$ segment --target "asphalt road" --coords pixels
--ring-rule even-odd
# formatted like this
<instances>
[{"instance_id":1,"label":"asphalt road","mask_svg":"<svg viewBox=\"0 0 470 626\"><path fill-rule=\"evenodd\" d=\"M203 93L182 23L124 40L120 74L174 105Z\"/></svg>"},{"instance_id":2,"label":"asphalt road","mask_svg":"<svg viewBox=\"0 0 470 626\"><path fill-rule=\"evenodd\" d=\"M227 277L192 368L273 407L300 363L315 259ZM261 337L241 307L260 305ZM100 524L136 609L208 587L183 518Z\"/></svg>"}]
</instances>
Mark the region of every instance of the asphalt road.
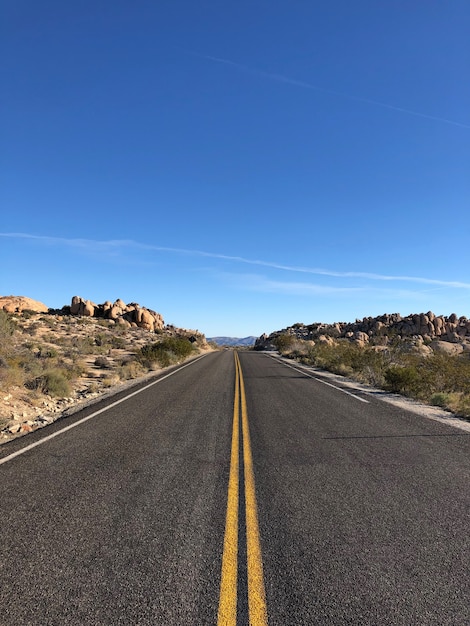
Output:
<instances>
[{"instance_id":1,"label":"asphalt road","mask_svg":"<svg viewBox=\"0 0 470 626\"><path fill-rule=\"evenodd\" d=\"M235 355L230 351L210 354L145 385L119 395L0 448L0 626L44 625L207 625L230 622L221 608L221 578L226 569L237 577L227 588L236 604L236 623L253 625L376 624L470 625L470 434L386 404L373 394L344 392L262 353L240 352L241 374L237 383ZM226 525L235 516L235 539L227 540ZM264 600L267 619L251 607ZM254 536L259 535L260 558L254 556ZM254 593L250 581L250 568L257 572ZM250 482L249 448L252 454L253 486Z\"/></svg>"}]
</instances>

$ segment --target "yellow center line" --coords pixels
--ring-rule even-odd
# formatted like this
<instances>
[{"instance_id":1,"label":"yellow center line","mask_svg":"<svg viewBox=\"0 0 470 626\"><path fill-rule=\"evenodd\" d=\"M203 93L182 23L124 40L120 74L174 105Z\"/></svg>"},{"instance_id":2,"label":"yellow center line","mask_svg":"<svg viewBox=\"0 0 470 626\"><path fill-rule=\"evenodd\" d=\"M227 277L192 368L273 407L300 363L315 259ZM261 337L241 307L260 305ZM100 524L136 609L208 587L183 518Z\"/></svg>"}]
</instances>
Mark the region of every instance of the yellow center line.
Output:
<instances>
[{"instance_id":1,"label":"yellow center line","mask_svg":"<svg viewBox=\"0 0 470 626\"><path fill-rule=\"evenodd\" d=\"M235 626L237 614L237 584L238 562L238 518L239 496L239 370L235 367L235 390L232 435L230 472L229 477L227 507L221 579L218 615L218 626Z\"/></svg>"},{"instance_id":2,"label":"yellow center line","mask_svg":"<svg viewBox=\"0 0 470 626\"><path fill-rule=\"evenodd\" d=\"M237 610L238 533L239 477L239 416L241 407L242 425L246 523L248 596L249 622L250 626L267 626L268 623L257 508L254 476L244 381L238 354L235 351L235 389L231 457L225 532L218 616L218 626L236 626Z\"/></svg>"},{"instance_id":3,"label":"yellow center line","mask_svg":"<svg viewBox=\"0 0 470 626\"><path fill-rule=\"evenodd\" d=\"M255 487L255 483L247 411L245 390L241 366L237 355L240 378L240 383L242 418L243 448L245 487L246 524L247 552L248 592L249 616L250 626L262 626L267 625L267 614L260 538Z\"/></svg>"}]
</instances>

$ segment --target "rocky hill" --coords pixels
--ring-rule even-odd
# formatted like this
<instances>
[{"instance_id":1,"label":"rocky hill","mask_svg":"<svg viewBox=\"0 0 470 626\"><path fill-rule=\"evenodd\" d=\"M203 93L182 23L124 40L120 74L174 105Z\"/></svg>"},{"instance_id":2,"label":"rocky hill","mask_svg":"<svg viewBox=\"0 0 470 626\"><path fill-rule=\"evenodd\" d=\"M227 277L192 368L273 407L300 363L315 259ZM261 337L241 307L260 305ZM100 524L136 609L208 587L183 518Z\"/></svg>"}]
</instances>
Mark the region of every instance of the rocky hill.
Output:
<instances>
[{"instance_id":1,"label":"rocky hill","mask_svg":"<svg viewBox=\"0 0 470 626\"><path fill-rule=\"evenodd\" d=\"M305 365L345 377L361 384L390 393L402 395L424 404L440 407L463 419L470 419L470 319L454 314L447 316L437 316L429 312L424 314L414 314L403 317L399 314L387 314L376 317L369 317L350 323L325 324L319 323L306 325L299 323L267 335L263 335L256 341L255 350L276 350L284 357L295 360Z\"/></svg>"},{"instance_id":2,"label":"rocky hill","mask_svg":"<svg viewBox=\"0 0 470 626\"><path fill-rule=\"evenodd\" d=\"M298 339L323 342L327 342L336 339L347 339L360 345L372 344L377 345L387 345L390 341L409 340L429 346L433 349L456 354L470 349L470 320L463 316L459 317L454 313L449 316L437 316L430 311L427 313L413 314L403 317L398 313L386 314L376 317L366 317L351 323L340 322L333 324L314 323L306 325L302 323L297 323L292 326L274 332L269 335L264 334L256 340L255 349L265 349L272 346L274 339L282 334L291 335Z\"/></svg>"},{"instance_id":3,"label":"rocky hill","mask_svg":"<svg viewBox=\"0 0 470 626\"><path fill-rule=\"evenodd\" d=\"M92 401L105 392L112 392L138 378L153 376L161 368L181 361L191 356L210 349L204 336L197 331L165 325L160 314L134 303L126 304L121 300L99 304L74 296L70 305L54 310L41 303L22 296L2 296L0 300L0 443L48 424L83 403Z\"/></svg>"},{"instance_id":4,"label":"rocky hill","mask_svg":"<svg viewBox=\"0 0 470 626\"><path fill-rule=\"evenodd\" d=\"M0 296L0 309L2 309L9 313L22 313L23 311L48 312L48 307L43 303L24 296L14 296Z\"/></svg>"},{"instance_id":5,"label":"rocky hill","mask_svg":"<svg viewBox=\"0 0 470 626\"><path fill-rule=\"evenodd\" d=\"M127 304L119 298L116 302L106 301L102 304L96 304L89 300L85 300L79 296L73 296L70 307L64 307L57 313L99 318L109 320L113 323L117 323L129 327L138 327L150 331L158 331L164 328L164 321L162 315L146 307L142 307L137 303L131 303Z\"/></svg>"}]
</instances>

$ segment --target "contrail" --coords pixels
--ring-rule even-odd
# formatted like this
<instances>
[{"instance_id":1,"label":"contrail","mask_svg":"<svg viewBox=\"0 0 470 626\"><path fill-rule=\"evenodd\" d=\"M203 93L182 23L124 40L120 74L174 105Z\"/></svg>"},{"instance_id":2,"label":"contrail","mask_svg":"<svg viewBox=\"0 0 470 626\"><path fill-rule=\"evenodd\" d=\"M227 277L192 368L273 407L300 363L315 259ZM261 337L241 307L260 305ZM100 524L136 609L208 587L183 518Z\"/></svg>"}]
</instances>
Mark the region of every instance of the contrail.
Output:
<instances>
[{"instance_id":1,"label":"contrail","mask_svg":"<svg viewBox=\"0 0 470 626\"><path fill-rule=\"evenodd\" d=\"M253 259L248 259L243 257L191 249L178 248L159 246L128 240L112 240L102 241L78 238L72 239L23 233L0 233L0 237L18 239L29 239L47 244L67 246L97 251L105 249L115 252L120 248L132 247L137 249L183 255L217 259L254 266L264 267L288 272L308 274L341 278L358 278L379 281L411 282L460 289L470 289L470 283L432 279L414 276L392 275L384 275L375 273L344 271L337 271L319 268L312 268L287 265L275 262Z\"/></svg>"},{"instance_id":2,"label":"contrail","mask_svg":"<svg viewBox=\"0 0 470 626\"><path fill-rule=\"evenodd\" d=\"M188 53L201 58L233 67L241 71L272 80L315 91L329 94L355 101L378 106L402 113L436 121L467 129L470 129L470 125L440 117L419 112L389 104L375 100L357 96L311 84L307 82L290 78L283 75L263 71L255 68L251 68L242 64L226 59L197 53L189 50L184 50Z\"/></svg>"}]
</instances>

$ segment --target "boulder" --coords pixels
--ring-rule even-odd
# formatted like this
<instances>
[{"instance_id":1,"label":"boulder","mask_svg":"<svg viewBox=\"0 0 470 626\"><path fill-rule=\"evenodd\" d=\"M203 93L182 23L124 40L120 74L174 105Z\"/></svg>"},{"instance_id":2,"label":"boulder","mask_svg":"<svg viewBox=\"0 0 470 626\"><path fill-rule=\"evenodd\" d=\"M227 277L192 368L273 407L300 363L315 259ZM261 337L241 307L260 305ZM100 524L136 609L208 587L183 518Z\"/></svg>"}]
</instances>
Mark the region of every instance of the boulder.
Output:
<instances>
[{"instance_id":1,"label":"boulder","mask_svg":"<svg viewBox=\"0 0 470 626\"><path fill-rule=\"evenodd\" d=\"M116 320L122 313L122 309L112 304L111 308L107 309L105 312L105 317L111 320Z\"/></svg>"},{"instance_id":2,"label":"boulder","mask_svg":"<svg viewBox=\"0 0 470 626\"><path fill-rule=\"evenodd\" d=\"M435 317L432 323L433 323L434 328L434 332L436 336L441 336L443 332L444 326L444 322L443 318L439 316L440 317Z\"/></svg>"},{"instance_id":3,"label":"boulder","mask_svg":"<svg viewBox=\"0 0 470 626\"><path fill-rule=\"evenodd\" d=\"M164 321L161 315L134 302L127 304L122 300L118 299L113 303L107 301L103 304L96 304L89 300L84 300L78 296L73 296L70 308L70 313L74 315L78 315L86 317L100 317L118 323L134 327L140 327L151 332L164 328Z\"/></svg>"},{"instance_id":4,"label":"boulder","mask_svg":"<svg viewBox=\"0 0 470 626\"><path fill-rule=\"evenodd\" d=\"M40 302L24 296L14 296L0 296L0 308L11 314L17 313L21 313L26 310L30 311L34 311L39 313L48 312L49 308L44 304Z\"/></svg>"},{"instance_id":5,"label":"boulder","mask_svg":"<svg viewBox=\"0 0 470 626\"><path fill-rule=\"evenodd\" d=\"M369 342L369 335L366 333L361 331L357 331L354 335L354 340L357 344L362 345L364 345Z\"/></svg>"},{"instance_id":6,"label":"boulder","mask_svg":"<svg viewBox=\"0 0 470 626\"><path fill-rule=\"evenodd\" d=\"M146 309L145 308L137 310L137 317L136 322L138 326L147 330L152 331L154 330L155 322L153 315Z\"/></svg>"},{"instance_id":7,"label":"boulder","mask_svg":"<svg viewBox=\"0 0 470 626\"><path fill-rule=\"evenodd\" d=\"M80 311L80 307L82 302L82 298L78 296L73 296L72 299L71 303L70 312L72 315L79 315Z\"/></svg>"},{"instance_id":8,"label":"boulder","mask_svg":"<svg viewBox=\"0 0 470 626\"><path fill-rule=\"evenodd\" d=\"M321 335L317 338L318 342L318 343L323 344L331 345L335 343L333 338L329 336L323 335Z\"/></svg>"},{"instance_id":9,"label":"boulder","mask_svg":"<svg viewBox=\"0 0 470 626\"><path fill-rule=\"evenodd\" d=\"M441 340L434 340L430 345L433 351L436 352L443 353L449 355L457 355L462 353L464 348L462 344L458 343L453 343Z\"/></svg>"},{"instance_id":10,"label":"boulder","mask_svg":"<svg viewBox=\"0 0 470 626\"><path fill-rule=\"evenodd\" d=\"M80 314L81 315L85 317L92 317L95 315L95 311L96 305L89 300L87 300L83 303L82 304Z\"/></svg>"}]
</instances>

